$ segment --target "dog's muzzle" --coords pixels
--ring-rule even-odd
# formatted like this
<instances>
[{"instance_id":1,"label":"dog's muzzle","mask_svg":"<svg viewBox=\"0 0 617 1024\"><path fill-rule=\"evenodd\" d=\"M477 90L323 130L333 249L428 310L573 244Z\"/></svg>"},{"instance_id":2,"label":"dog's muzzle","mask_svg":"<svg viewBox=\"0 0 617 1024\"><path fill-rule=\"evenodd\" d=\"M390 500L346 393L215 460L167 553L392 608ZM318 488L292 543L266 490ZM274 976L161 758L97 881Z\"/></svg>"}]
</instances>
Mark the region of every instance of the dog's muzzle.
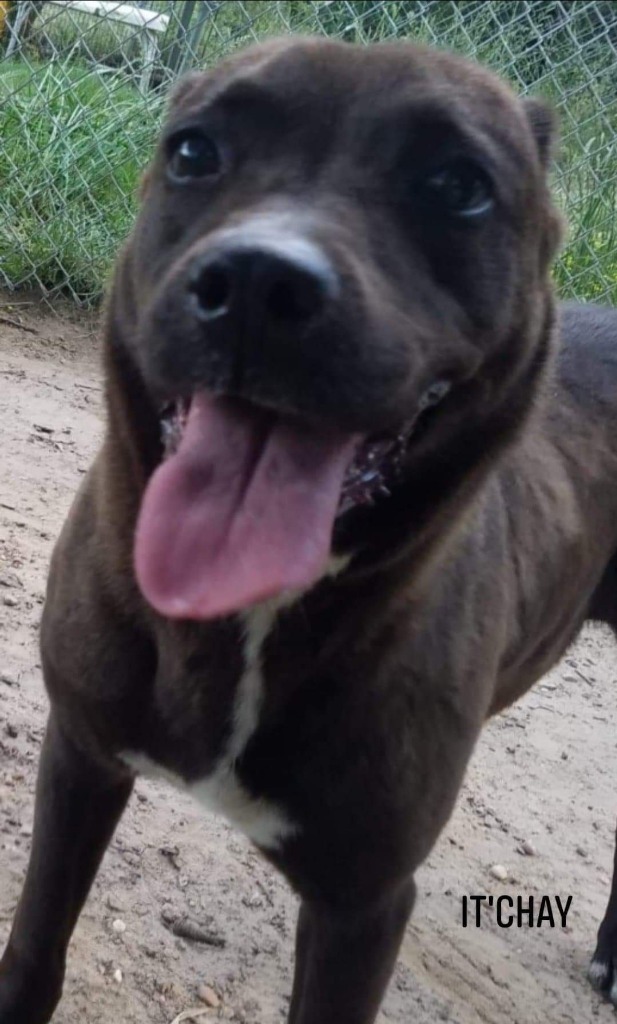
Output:
<instances>
[{"instance_id":1,"label":"dog's muzzle","mask_svg":"<svg viewBox=\"0 0 617 1024\"><path fill-rule=\"evenodd\" d=\"M446 394L450 382L439 379L405 406L405 416L387 428L375 416L375 403L368 400L376 384L387 397L400 383L401 373L381 373L373 357L377 346L355 330L354 303L350 301L349 281L343 286L339 270L320 244L281 219L257 217L207 236L188 251L161 287L161 302L151 319L150 349L167 392L161 412L163 459L147 486L136 533L136 570L141 589L151 604L166 616L202 619L229 613L283 592L307 589L323 575L329 558L335 521L354 507L387 499L403 468L417 417Z\"/></svg>"}]
</instances>

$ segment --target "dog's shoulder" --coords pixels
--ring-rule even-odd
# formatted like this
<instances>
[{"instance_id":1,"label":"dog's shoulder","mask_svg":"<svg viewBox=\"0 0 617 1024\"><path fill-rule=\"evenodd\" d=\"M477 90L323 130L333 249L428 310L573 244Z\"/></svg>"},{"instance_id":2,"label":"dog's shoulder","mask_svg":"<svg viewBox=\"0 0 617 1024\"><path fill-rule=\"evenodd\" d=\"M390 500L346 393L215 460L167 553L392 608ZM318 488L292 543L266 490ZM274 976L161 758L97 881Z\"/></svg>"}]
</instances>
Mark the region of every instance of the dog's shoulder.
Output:
<instances>
[{"instance_id":1,"label":"dog's shoulder","mask_svg":"<svg viewBox=\"0 0 617 1024\"><path fill-rule=\"evenodd\" d=\"M570 302L561 304L559 320L561 335L557 369L559 382L572 398L589 406L590 413L597 408L613 420L617 420L617 329L617 309L600 305Z\"/></svg>"}]
</instances>

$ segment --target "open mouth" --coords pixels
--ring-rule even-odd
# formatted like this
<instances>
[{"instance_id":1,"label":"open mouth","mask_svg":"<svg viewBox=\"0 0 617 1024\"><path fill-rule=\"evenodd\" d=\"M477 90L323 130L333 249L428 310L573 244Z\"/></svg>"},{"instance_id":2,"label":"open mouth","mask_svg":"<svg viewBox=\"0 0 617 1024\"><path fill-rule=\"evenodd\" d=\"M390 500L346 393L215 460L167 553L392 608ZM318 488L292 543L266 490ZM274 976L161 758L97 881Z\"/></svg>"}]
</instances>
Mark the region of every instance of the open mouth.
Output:
<instances>
[{"instance_id":1,"label":"open mouth","mask_svg":"<svg viewBox=\"0 0 617 1024\"><path fill-rule=\"evenodd\" d=\"M362 438L358 438L353 457L348 465L343 479L337 511L337 519L352 508L373 505L378 498L388 498L392 488L401 475L405 456L418 417L404 424L400 431L382 432ZM190 400L182 399L165 404L160 413L160 426L164 460L175 454L182 440L190 407Z\"/></svg>"},{"instance_id":2,"label":"open mouth","mask_svg":"<svg viewBox=\"0 0 617 1024\"><path fill-rule=\"evenodd\" d=\"M149 603L165 617L203 620L238 612L266 599L308 589L327 573L336 521L350 510L386 500L401 474L418 418L431 401L420 401L415 418L397 431L364 436L298 421L246 401L196 391L190 401L179 401L165 407L161 415L162 460L150 478L142 502L135 539L135 567L138 584Z\"/></svg>"}]
</instances>

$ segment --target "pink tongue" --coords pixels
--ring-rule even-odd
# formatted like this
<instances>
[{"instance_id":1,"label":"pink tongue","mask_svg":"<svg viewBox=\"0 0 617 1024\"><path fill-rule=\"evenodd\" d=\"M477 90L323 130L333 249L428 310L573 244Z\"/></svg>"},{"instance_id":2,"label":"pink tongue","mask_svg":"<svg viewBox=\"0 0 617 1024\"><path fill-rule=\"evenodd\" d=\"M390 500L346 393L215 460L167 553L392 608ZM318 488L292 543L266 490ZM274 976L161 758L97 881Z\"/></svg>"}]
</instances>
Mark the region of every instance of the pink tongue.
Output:
<instances>
[{"instance_id":1,"label":"pink tongue","mask_svg":"<svg viewBox=\"0 0 617 1024\"><path fill-rule=\"evenodd\" d=\"M179 449L156 469L145 492L136 532L135 563L138 583L146 599L161 614L173 618L206 619L237 611L263 599L292 589L309 587L323 573L330 550L332 531L346 469L352 457L357 438L328 436L277 421L273 425L236 403L199 394L194 396Z\"/></svg>"}]
</instances>

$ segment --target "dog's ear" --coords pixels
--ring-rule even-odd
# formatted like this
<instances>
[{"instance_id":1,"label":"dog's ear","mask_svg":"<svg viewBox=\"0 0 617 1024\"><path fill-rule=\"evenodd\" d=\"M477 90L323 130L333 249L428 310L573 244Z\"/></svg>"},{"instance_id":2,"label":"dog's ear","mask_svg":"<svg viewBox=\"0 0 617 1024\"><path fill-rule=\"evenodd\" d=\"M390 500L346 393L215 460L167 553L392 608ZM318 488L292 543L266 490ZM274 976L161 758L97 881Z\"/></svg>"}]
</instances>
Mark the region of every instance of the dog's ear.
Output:
<instances>
[{"instance_id":1,"label":"dog's ear","mask_svg":"<svg viewBox=\"0 0 617 1024\"><path fill-rule=\"evenodd\" d=\"M542 166L548 169L552 162L555 150L558 135L556 114L547 102L536 98L524 98L522 102L524 112L535 138Z\"/></svg>"},{"instance_id":2,"label":"dog's ear","mask_svg":"<svg viewBox=\"0 0 617 1024\"><path fill-rule=\"evenodd\" d=\"M557 117L550 105L544 101L533 98L526 98L522 100L524 112L532 131L537 147L541 164L545 171L549 171L554 155L558 137ZM551 200L547 203L546 212L544 243L542 250L542 266L548 267L559 249L566 230L566 220Z\"/></svg>"},{"instance_id":3,"label":"dog's ear","mask_svg":"<svg viewBox=\"0 0 617 1024\"><path fill-rule=\"evenodd\" d=\"M173 110L179 106L191 93L196 86L203 81L204 76L204 72L196 71L192 71L183 75L174 86L171 91L168 102L168 109Z\"/></svg>"}]
</instances>

